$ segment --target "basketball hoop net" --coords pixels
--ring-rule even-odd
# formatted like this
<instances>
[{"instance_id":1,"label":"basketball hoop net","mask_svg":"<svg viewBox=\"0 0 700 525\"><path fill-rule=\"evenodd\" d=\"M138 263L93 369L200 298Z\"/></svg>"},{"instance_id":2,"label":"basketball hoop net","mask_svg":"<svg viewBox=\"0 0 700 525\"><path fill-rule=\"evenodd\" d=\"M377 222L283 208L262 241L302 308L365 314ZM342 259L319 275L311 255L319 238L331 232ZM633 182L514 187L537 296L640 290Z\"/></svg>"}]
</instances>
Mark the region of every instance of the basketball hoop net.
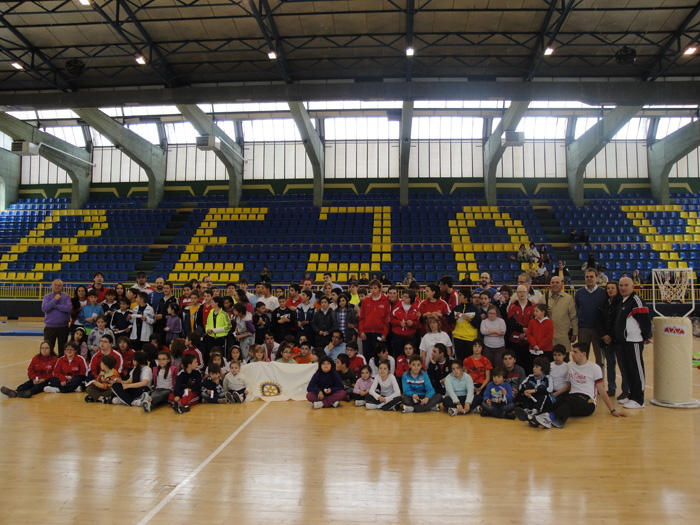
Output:
<instances>
[{"instance_id":1,"label":"basketball hoop net","mask_svg":"<svg viewBox=\"0 0 700 525\"><path fill-rule=\"evenodd\" d=\"M657 301L665 303L679 302L684 305L688 299L691 304L691 309L682 317L687 317L694 309L694 270L691 268L663 269L652 269L652 293L653 307L657 314L662 315L656 307ZM690 294L688 297L688 289L690 286Z\"/></svg>"}]
</instances>

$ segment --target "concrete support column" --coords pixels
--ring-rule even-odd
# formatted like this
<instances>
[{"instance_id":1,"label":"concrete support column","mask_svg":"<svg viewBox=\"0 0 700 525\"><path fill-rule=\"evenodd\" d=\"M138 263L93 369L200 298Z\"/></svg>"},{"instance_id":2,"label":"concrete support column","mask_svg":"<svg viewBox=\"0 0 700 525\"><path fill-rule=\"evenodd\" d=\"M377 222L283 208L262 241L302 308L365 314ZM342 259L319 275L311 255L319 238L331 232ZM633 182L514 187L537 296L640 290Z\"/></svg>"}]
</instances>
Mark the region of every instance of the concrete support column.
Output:
<instances>
[{"instance_id":1,"label":"concrete support column","mask_svg":"<svg viewBox=\"0 0 700 525\"><path fill-rule=\"evenodd\" d=\"M38 145L38 154L67 172L72 184L72 192L71 209L79 209L89 199L89 190L92 174L92 167L91 154L84 149L77 147L38 129L5 113L0 113L0 130L15 140L21 140Z\"/></svg>"},{"instance_id":2,"label":"concrete support column","mask_svg":"<svg viewBox=\"0 0 700 525\"><path fill-rule=\"evenodd\" d=\"M119 123L98 109L73 109L75 113L92 127L107 138L117 147L123 150L125 154L140 166L146 173L149 181L148 202L148 208L156 208L163 198L166 169L167 153L159 147L152 144Z\"/></svg>"},{"instance_id":3,"label":"concrete support column","mask_svg":"<svg viewBox=\"0 0 700 525\"><path fill-rule=\"evenodd\" d=\"M513 101L503 116L498 126L485 142L483 152L485 194L488 205L496 206L497 200L496 173L497 167L506 149L502 142L502 137L506 131L514 131L528 108L529 101Z\"/></svg>"},{"instance_id":4,"label":"concrete support column","mask_svg":"<svg viewBox=\"0 0 700 525\"><path fill-rule=\"evenodd\" d=\"M323 201L325 170L325 162L324 145L318 133L314 128L312 124L308 113L301 102L289 102L288 104L293 118L301 136L307 155L312 166L314 176L313 191L313 205L321 208Z\"/></svg>"},{"instance_id":5,"label":"concrete support column","mask_svg":"<svg viewBox=\"0 0 700 525\"><path fill-rule=\"evenodd\" d=\"M400 169L399 173L400 181L400 206L408 206L409 202L409 191L408 178L411 143L411 133L413 113L414 106L413 101L403 101L400 128L400 143L399 147L400 155Z\"/></svg>"},{"instance_id":6,"label":"concrete support column","mask_svg":"<svg viewBox=\"0 0 700 525\"><path fill-rule=\"evenodd\" d=\"M241 146L234 139L230 137L214 122L213 118L208 115L196 105L177 105L178 109L186 119L190 122L200 135L217 137L219 144L214 150L215 155L220 159L225 166L229 177L229 206L234 207L239 206L242 191L243 169L243 158Z\"/></svg>"},{"instance_id":7,"label":"concrete support column","mask_svg":"<svg viewBox=\"0 0 700 525\"><path fill-rule=\"evenodd\" d=\"M569 196L577 207L584 204L584 175L586 167L605 146L624 126L629 120L641 110L643 106L621 106L611 111L580 137L567 145L566 153L567 171L567 178L569 189Z\"/></svg>"},{"instance_id":8,"label":"concrete support column","mask_svg":"<svg viewBox=\"0 0 700 525\"><path fill-rule=\"evenodd\" d=\"M668 182L668 176L673 165L700 146L700 121L694 121L648 147L648 171L651 185L652 195L661 205L670 204L670 198Z\"/></svg>"},{"instance_id":9,"label":"concrete support column","mask_svg":"<svg viewBox=\"0 0 700 525\"><path fill-rule=\"evenodd\" d=\"M0 149L0 210L8 209L9 205L18 201L18 192L20 180L21 168L20 158L16 155L4 149Z\"/></svg>"}]
</instances>

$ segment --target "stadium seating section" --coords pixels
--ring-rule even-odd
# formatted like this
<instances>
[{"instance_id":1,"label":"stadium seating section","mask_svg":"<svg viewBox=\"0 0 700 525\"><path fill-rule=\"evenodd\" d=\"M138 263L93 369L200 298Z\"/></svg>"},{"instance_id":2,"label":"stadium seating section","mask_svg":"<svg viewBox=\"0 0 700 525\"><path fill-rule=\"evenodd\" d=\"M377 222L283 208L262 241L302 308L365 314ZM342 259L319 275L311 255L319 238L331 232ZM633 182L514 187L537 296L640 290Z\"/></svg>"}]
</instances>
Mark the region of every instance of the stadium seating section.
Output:
<instances>
[{"instance_id":1,"label":"stadium seating section","mask_svg":"<svg viewBox=\"0 0 700 525\"><path fill-rule=\"evenodd\" d=\"M384 274L392 281L400 281L409 270L421 282L437 281L445 272L461 279L465 274L476 280L481 271L489 271L496 283L512 283L526 266L512 259L521 242L547 246L554 258L566 259L572 270L578 270L591 250L612 279L638 268L647 279L652 267L694 268L700 259L700 195L676 195L672 205L659 206L648 196L637 194L621 198L604 194L587 195L591 204L578 208L560 194L540 194L535 197L518 194L499 194L499 206L483 206L483 196L469 193L412 195L409 207L399 207L397 194L381 193L365 195L330 193L322 210L313 208L310 194L246 196L240 208L228 208L225 196L167 196L157 210L144 209L145 197L94 198L79 210L69 210L67 199L22 199L0 215L0 282L47 282L59 277L67 282L90 282L95 269L103 270L108 282L132 281L137 270L147 271L150 280L161 275L179 283L206 275L221 283L245 277L254 281L266 264L278 283L298 282L307 270L320 282L323 272L330 271L338 283L362 272ZM590 236L590 246L569 243L570 230L586 228Z\"/></svg>"}]
</instances>

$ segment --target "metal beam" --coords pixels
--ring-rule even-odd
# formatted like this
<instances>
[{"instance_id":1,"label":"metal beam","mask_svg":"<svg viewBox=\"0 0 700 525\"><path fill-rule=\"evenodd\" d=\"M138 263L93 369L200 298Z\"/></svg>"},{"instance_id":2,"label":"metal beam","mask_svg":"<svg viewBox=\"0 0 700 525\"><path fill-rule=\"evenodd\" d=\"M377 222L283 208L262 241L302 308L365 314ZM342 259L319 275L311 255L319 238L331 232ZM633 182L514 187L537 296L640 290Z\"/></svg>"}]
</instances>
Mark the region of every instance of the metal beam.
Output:
<instances>
[{"instance_id":1,"label":"metal beam","mask_svg":"<svg viewBox=\"0 0 700 525\"><path fill-rule=\"evenodd\" d=\"M414 105L412 101L403 101L400 126L400 142L399 146L400 156L400 169L399 173L400 191L400 206L408 206L409 202L409 167L411 143L411 131Z\"/></svg>"},{"instance_id":2,"label":"metal beam","mask_svg":"<svg viewBox=\"0 0 700 525\"><path fill-rule=\"evenodd\" d=\"M414 47L414 40L413 36L415 9L415 0L407 0L406 9L406 49ZM406 75L406 81L411 81L413 62L413 56L407 56Z\"/></svg>"},{"instance_id":3,"label":"metal beam","mask_svg":"<svg viewBox=\"0 0 700 525\"><path fill-rule=\"evenodd\" d=\"M507 147L502 142L502 137L505 131L513 131L517 128L518 124L528 108L529 102L525 101L513 101L504 114L499 124L496 129L485 142L483 149L483 169L485 189L487 204L491 206L495 206L497 202L496 171L499 163Z\"/></svg>"},{"instance_id":4,"label":"metal beam","mask_svg":"<svg viewBox=\"0 0 700 525\"><path fill-rule=\"evenodd\" d=\"M164 192L164 188L166 168L166 152L147 141L132 131L128 129L98 109L75 108L74 112L92 127L107 138L119 149L123 150L125 154L140 166L147 174L149 187L148 196L148 208L155 208L161 202Z\"/></svg>"},{"instance_id":5,"label":"metal beam","mask_svg":"<svg viewBox=\"0 0 700 525\"><path fill-rule=\"evenodd\" d=\"M17 55L11 50L4 45L0 46L0 50L12 60L21 63L26 70L35 74L55 89L64 90L68 80L66 76L52 64L51 60L38 48L29 41L22 33L6 20L6 18L0 13L0 24L6 28L23 46L25 51L31 54L31 59L29 62ZM40 68L47 68L49 76L42 73ZM36 64L37 58L39 63Z\"/></svg>"},{"instance_id":6,"label":"metal beam","mask_svg":"<svg viewBox=\"0 0 700 525\"><path fill-rule=\"evenodd\" d=\"M642 109L642 105L635 106L620 106L611 111L592 127L576 140L566 146L567 175L570 197L576 206L584 205L584 178L585 168L626 123Z\"/></svg>"},{"instance_id":7,"label":"metal beam","mask_svg":"<svg viewBox=\"0 0 700 525\"><path fill-rule=\"evenodd\" d=\"M652 193L653 197L662 205L670 204L670 200L668 180L670 171L675 164L690 153L700 147L700 121L695 120L647 148L648 158L648 170Z\"/></svg>"},{"instance_id":8,"label":"metal beam","mask_svg":"<svg viewBox=\"0 0 700 525\"><path fill-rule=\"evenodd\" d=\"M289 102L289 107L299 132L308 157L312 167L314 176L313 191L313 205L316 207L321 207L323 203L324 184L325 174L325 162L324 145L319 135L312 125L309 115L307 111L301 102Z\"/></svg>"},{"instance_id":9,"label":"metal beam","mask_svg":"<svg viewBox=\"0 0 700 525\"><path fill-rule=\"evenodd\" d=\"M71 207L75 209L79 208L89 199L89 189L92 176L92 163L91 156L86 150L79 148L13 117L5 113L0 113L0 130L15 140L22 140L39 145L39 155L66 171L72 182L72 194Z\"/></svg>"},{"instance_id":10,"label":"metal beam","mask_svg":"<svg viewBox=\"0 0 700 525\"><path fill-rule=\"evenodd\" d=\"M258 0L260 6L256 5L256 0L247 0L252 13L270 50L276 53L276 63L285 82L292 83L292 76L283 45L281 40L273 17L273 13L269 6L267 0Z\"/></svg>"},{"instance_id":11,"label":"metal beam","mask_svg":"<svg viewBox=\"0 0 700 525\"><path fill-rule=\"evenodd\" d=\"M234 207L239 206L242 191L243 169L243 161L242 150L239 144L225 133L215 122L212 118L195 105L177 105L178 109L186 119L190 122L200 135L217 137L220 141L220 147L214 150L215 155L220 159L226 168L229 178L229 206Z\"/></svg>"},{"instance_id":12,"label":"metal beam","mask_svg":"<svg viewBox=\"0 0 700 525\"><path fill-rule=\"evenodd\" d=\"M140 22L136 19L127 3L120 0L115 0L117 8L117 20L113 20L97 2L92 3L93 9L101 15L109 25L133 50L136 55L142 55L142 50L132 40L123 28L123 24L129 22L134 24L143 39L145 44L148 48L147 59L147 64L165 85L169 87L173 85L174 72ZM120 8L127 14L127 19L122 21L118 20ZM156 62L160 63L164 70L164 75L156 66Z\"/></svg>"},{"instance_id":13,"label":"metal beam","mask_svg":"<svg viewBox=\"0 0 700 525\"><path fill-rule=\"evenodd\" d=\"M50 92L3 94L0 98L0 109L11 110L21 108L53 109L91 107L115 107L132 104L154 105L246 102L277 102L355 100L522 100L565 101L578 100L591 105L660 105L664 104L685 105L698 105L699 81L651 82L632 81L558 82L502 82L492 81L448 82L429 81L413 82L349 82L282 84L278 83L226 86L197 86L178 88L139 88L109 91L85 89L78 93L60 93Z\"/></svg>"},{"instance_id":14,"label":"metal beam","mask_svg":"<svg viewBox=\"0 0 700 525\"><path fill-rule=\"evenodd\" d=\"M655 61L657 68L655 72L648 76L648 80L654 80L658 78L676 63L681 56L683 56L684 50L681 46L681 40L690 26L692 22L700 13L700 1L687 17L683 21L676 31L666 40ZM689 39L689 45L697 41L700 36L697 32L694 37ZM669 61L664 65L663 63L668 55L671 55Z\"/></svg>"},{"instance_id":15,"label":"metal beam","mask_svg":"<svg viewBox=\"0 0 700 525\"><path fill-rule=\"evenodd\" d=\"M528 81L532 80L536 74L545 57L544 53L546 49L552 45L562 27L564 22L576 3L582 0L561 0L561 9L557 9L556 6L559 0L549 0L550 7L541 30L538 36L531 60L532 66L527 77ZM560 13L556 20L552 25L552 19L555 13Z\"/></svg>"},{"instance_id":16,"label":"metal beam","mask_svg":"<svg viewBox=\"0 0 700 525\"><path fill-rule=\"evenodd\" d=\"M21 166L20 157L4 149L0 149L0 210L6 209L12 204L17 202L21 171Z\"/></svg>"}]
</instances>

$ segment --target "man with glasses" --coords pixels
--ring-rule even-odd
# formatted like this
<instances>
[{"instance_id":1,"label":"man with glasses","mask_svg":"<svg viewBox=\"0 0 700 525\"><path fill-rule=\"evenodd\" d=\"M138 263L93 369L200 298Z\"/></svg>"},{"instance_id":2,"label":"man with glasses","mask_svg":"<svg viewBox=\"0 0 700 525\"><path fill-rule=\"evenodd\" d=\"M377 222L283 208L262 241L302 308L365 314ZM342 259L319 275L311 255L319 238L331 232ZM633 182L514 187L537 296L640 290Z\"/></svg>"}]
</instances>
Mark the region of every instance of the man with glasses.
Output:
<instances>
[{"instance_id":1,"label":"man with glasses","mask_svg":"<svg viewBox=\"0 0 700 525\"><path fill-rule=\"evenodd\" d=\"M577 313L579 331L578 331L579 343L585 345L588 349L592 343L595 357L595 361L601 368L603 373L603 377L606 377L605 370L605 362L603 353L600 344L601 335L598 326L598 310L602 304L607 298L607 294L604 288L599 287L596 282L598 277L598 272L594 269L590 268L585 271L585 286L576 291L574 300Z\"/></svg>"},{"instance_id":2,"label":"man with glasses","mask_svg":"<svg viewBox=\"0 0 700 525\"><path fill-rule=\"evenodd\" d=\"M571 343L577 340L578 334L578 321L574 299L568 294L563 291L563 282L560 277L556 276L551 279L550 288L545 294L544 301L548 309L548 314L554 325L553 345L561 344L566 348L567 352L571 352Z\"/></svg>"},{"instance_id":3,"label":"man with glasses","mask_svg":"<svg viewBox=\"0 0 700 525\"><path fill-rule=\"evenodd\" d=\"M527 273L523 273L518 276L518 286L516 290L521 286L525 286L527 293L527 299L534 304L539 304L542 302L543 296L541 292L533 288L532 287L532 279ZM517 291L510 300L510 304L513 304L517 299Z\"/></svg>"}]
</instances>

